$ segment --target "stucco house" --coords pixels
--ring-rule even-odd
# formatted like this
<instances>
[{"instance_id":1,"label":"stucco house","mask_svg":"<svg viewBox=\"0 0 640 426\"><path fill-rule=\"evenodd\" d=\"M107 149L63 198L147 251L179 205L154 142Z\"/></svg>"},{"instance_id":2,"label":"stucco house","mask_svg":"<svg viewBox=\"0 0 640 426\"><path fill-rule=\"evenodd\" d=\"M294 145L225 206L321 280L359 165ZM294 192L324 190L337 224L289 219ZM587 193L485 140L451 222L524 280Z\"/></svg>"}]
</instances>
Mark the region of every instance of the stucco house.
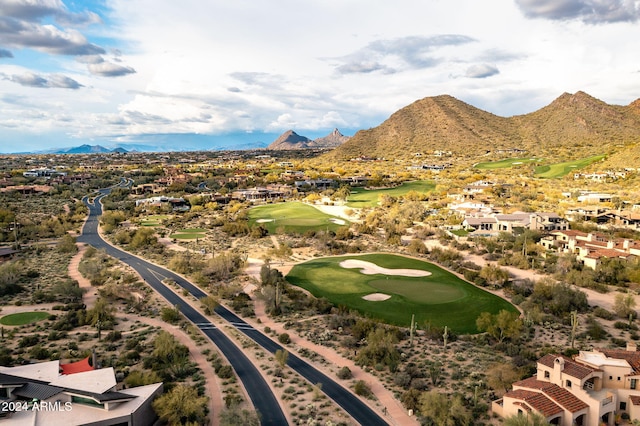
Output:
<instances>
[{"instance_id":1,"label":"stucco house","mask_svg":"<svg viewBox=\"0 0 640 426\"><path fill-rule=\"evenodd\" d=\"M117 390L117 385L113 368L94 369L83 364L62 366L58 360L40 363L9 367L0 367L0 401L7 410L0 411L0 426L21 426L25 425L42 426L149 426L155 423L157 416L153 410L151 404L154 398L162 393L163 389L162 383Z\"/></svg>"},{"instance_id":2,"label":"stucco house","mask_svg":"<svg viewBox=\"0 0 640 426\"><path fill-rule=\"evenodd\" d=\"M589 233L573 230L566 230L562 231L555 231L544 237L539 242L547 251L554 252L561 254L574 254L578 260L588 267L596 270L603 258L615 258L626 261L636 259L640 254L640 242L638 241L620 238L613 239L603 234L597 233Z\"/></svg>"},{"instance_id":3,"label":"stucco house","mask_svg":"<svg viewBox=\"0 0 640 426\"><path fill-rule=\"evenodd\" d=\"M629 345L626 350L597 349L592 351L582 351L572 359L561 355L548 354L538 360L536 376L513 383L512 389L500 399L492 403L492 412L500 416L505 417L535 413L542 415L551 424L565 426L587 426L614 425L617 417L625 413L632 419L640 419L640 354L634 345Z\"/></svg>"},{"instance_id":4,"label":"stucco house","mask_svg":"<svg viewBox=\"0 0 640 426\"><path fill-rule=\"evenodd\" d=\"M555 213L543 212L528 213L524 212L518 212L509 214L492 214L471 216L467 216L462 223L463 227L468 230L472 231L474 235L480 235L485 236L496 235L502 232L512 233L517 229L525 229L550 232L556 230L564 230L568 229L568 222Z\"/></svg>"}]
</instances>

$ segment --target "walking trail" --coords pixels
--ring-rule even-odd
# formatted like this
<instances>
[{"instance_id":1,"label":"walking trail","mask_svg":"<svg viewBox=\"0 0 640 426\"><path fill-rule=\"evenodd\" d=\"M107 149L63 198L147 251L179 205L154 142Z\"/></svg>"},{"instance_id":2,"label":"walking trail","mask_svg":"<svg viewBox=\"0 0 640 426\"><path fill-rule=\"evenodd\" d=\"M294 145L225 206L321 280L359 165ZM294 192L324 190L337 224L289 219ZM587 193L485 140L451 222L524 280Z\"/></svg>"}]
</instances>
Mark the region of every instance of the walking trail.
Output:
<instances>
[{"instance_id":1,"label":"walking trail","mask_svg":"<svg viewBox=\"0 0 640 426\"><path fill-rule=\"evenodd\" d=\"M142 316L126 314L127 318L134 321L139 321L144 324L160 328L168 332L172 335L183 345L187 346L192 359L202 371L205 379L205 394L209 396L209 412L210 424L213 426L219 426L219 415L224 408L224 404L221 384L212 365L208 361L196 344L186 332L179 327L167 323L159 319ZM87 246L82 244L78 244L79 251L72 259L69 265L69 276L73 279L78 281L80 287L88 290L83 296L83 302L89 310L94 306L97 298L97 289L91 285L90 281L79 272L78 267Z\"/></svg>"}]
</instances>

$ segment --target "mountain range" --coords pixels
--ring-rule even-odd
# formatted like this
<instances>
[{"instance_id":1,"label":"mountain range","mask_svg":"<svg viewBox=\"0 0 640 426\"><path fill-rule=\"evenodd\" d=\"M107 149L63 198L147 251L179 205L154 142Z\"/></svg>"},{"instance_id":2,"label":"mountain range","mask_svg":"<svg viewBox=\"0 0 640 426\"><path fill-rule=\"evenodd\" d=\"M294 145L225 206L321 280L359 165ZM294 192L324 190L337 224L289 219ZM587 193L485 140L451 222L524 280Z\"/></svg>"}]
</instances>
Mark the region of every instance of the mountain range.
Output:
<instances>
[{"instance_id":1,"label":"mountain range","mask_svg":"<svg viewBox=\"0 0 640 426\"><path fill-rule=\"evenodd\" d=\"M501 117L474 107L448 95L423 98L397 111L376 128L359 131L346 142L327 155L330 159L347 159L365 156L383 158L407 158L417 153L428 154L437 151L450 151L458 155L476 155L494 151L519 149L535 155L548 155L559 157L567 151L575 155L591 155L635 148L640 140L640 98L627 106L610 105L581 91L574 94L564 93L550 104L532 113L510 117Z\"/></svg>"},{"instance_id":2,"label":"mountain range","mask_svg":"<svg viewBox=\"0 0 640 426\"><path fill-rule=\"evenodd\" d=\"M286 131L267 147L268 150L288 150L303 149L326 148L334 148L341 145L350 139L350 137L343 135L338 129L334 129L329 135L312 140L304 136L298 135L295 131L291 130Z\"/></svg>"}]
</instances>

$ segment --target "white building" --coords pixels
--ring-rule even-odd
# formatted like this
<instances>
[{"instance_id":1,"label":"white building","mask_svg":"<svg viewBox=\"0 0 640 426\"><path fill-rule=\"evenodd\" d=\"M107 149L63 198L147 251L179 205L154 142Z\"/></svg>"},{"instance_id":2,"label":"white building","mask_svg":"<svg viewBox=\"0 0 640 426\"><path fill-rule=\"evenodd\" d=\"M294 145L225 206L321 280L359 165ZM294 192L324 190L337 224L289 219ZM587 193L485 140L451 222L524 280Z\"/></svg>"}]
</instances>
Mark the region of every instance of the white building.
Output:
<instances>
[{"instance_id":1,"label":"white building","mask_svg":"<svg viewBox=\"0 0 640 426\"><path fill-rule=\"evenodd\" d=\"M61 366L58 360L13 367L0 367L0 401L8 410L0 411L0 426L22 426L26 425L41 426L148 426L153 425L157 417L151 406L153 399L163 391L163 384L159 383L127 389L116 390L116 382L113 368L107 368L78 372L70 374L61 374Z\"/></svg>"}]
</instances>

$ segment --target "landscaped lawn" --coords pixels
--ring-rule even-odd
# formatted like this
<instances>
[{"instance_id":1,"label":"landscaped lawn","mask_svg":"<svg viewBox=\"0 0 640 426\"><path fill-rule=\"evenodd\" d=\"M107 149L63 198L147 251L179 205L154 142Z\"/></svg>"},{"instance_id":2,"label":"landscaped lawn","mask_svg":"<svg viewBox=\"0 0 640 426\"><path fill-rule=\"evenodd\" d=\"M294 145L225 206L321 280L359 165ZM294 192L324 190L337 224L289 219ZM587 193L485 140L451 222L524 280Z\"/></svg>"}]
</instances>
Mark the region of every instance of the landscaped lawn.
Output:
<instances>
[{"instance_id":1,"label":"landscaped lawn","mask_svg":"<svg viewBox=\"0 0 640 426\"><path fill-rule=\"evenodd\" d=\"M488 162L483 162L475 164L473 168L482 169L493 169L508 168L525 164L542 161L541 159L535 158L508 158L503 160Z\"/></svg>"},{"instance_id":2,"label":"landscaped lawn","mask_svg":"<svg viewBox=\"0 0 640 426\"><path fill-rule=\"evenodd\" d=\"M196 239L205 237L206 229L198 228L188 228L186 229L178 230L169 237L176 239Z\"/></svg>"},{"instance_id":3,"label":"landscaped lawn","mask_svg":"<svg viewBox=\"0 0 640 426\"><path fill-rule=\"evenodd\" d=\"M517 312L516 308L510 303L463 280L451 273L433 264L419 260L390 254L367 254L369 255L332 257L311 260L294 266L286 278L291 284L299 286L309 291L316 297L324 297L337 305L343 305L356 310L367 316L380 319L388 323L406 327L410 326L411 316L415 314L417 324L422 327L428 324L442 327L446 326L458 333L477 333L475 321L480 314L486 311L494 314L504 309ZM370 262L384 268L429 271L431 275L424 277L410 277L392 274L391 272L368 275L362 273L360 269L347 269L339 265L341 261L352 259ZM362 297L374 293L382 293L392 296L388 299L383 301L367 301Z\"/></svg>"},{"instance_id":4,"label":"landscaped lawn","mask_svg":"<svg viewBox=\"0 0 640 426\"><path fill-rule=\"evenodd\" d=\"M415 191L420 193L431 192L435 187L435 183L431 181L415 181L411 182L407 182L394 188L370 190L361 188L353 189L351 195L348 197L346 205L349 207L359 208L370 207L375 207L378 203L380 195L399 196L404 195L411 191Z\"/></svg>"},{"instance_id":5,"label":"landscaped lawn","mask_svg":"<svg viewBox=\"0 0 640 426\"><path fill-rule=\"evenodd\" d=\"M602 160L606 156L602 154L572 161L543 166L536 167L535 172L535 176L539 178L560 178L574 171L585 167L597 161Z\"/></svg>"},{"instance_id":6,"label":"landscaped lawn","mask_svg":"<svg viewBox=\"0 0 640 426\"><path fill-rule=\"evenodd\" d=\"M23 325L32 323L48 318L50 314L46 312L39 311L35 312L28 312L11 314L4 316L0 318L0 324L6 325L13 326Z\"/></svg>"},{"instance_id":7,"label":"landscaped lawn","mask_svg":"<svg viewBox=\"0 0 640 426\"><path fill-rule=\"evenodd\" d=\"M287 202L254 207L249 210L249 224L251 227L259 225L263 225L270 233L275 233L280 227L286 232L304 233L309 230L330 230L335 231L341 227L350 224L345 220L325 213L312 206L298 202Z\"/></svg>"},{"instance_id":8,"label":"landscaped lawn","mask_svg":"<svg viewBox=\"0 0 640 426\"><path fill-rule=\"evenodd\" d=\"M160 226L161 222L162 221L171 217L168 215L152 215L145 218L141 219L140 224L142 226L146 226L153 227Z\"/></svg>"}]
</instances>

